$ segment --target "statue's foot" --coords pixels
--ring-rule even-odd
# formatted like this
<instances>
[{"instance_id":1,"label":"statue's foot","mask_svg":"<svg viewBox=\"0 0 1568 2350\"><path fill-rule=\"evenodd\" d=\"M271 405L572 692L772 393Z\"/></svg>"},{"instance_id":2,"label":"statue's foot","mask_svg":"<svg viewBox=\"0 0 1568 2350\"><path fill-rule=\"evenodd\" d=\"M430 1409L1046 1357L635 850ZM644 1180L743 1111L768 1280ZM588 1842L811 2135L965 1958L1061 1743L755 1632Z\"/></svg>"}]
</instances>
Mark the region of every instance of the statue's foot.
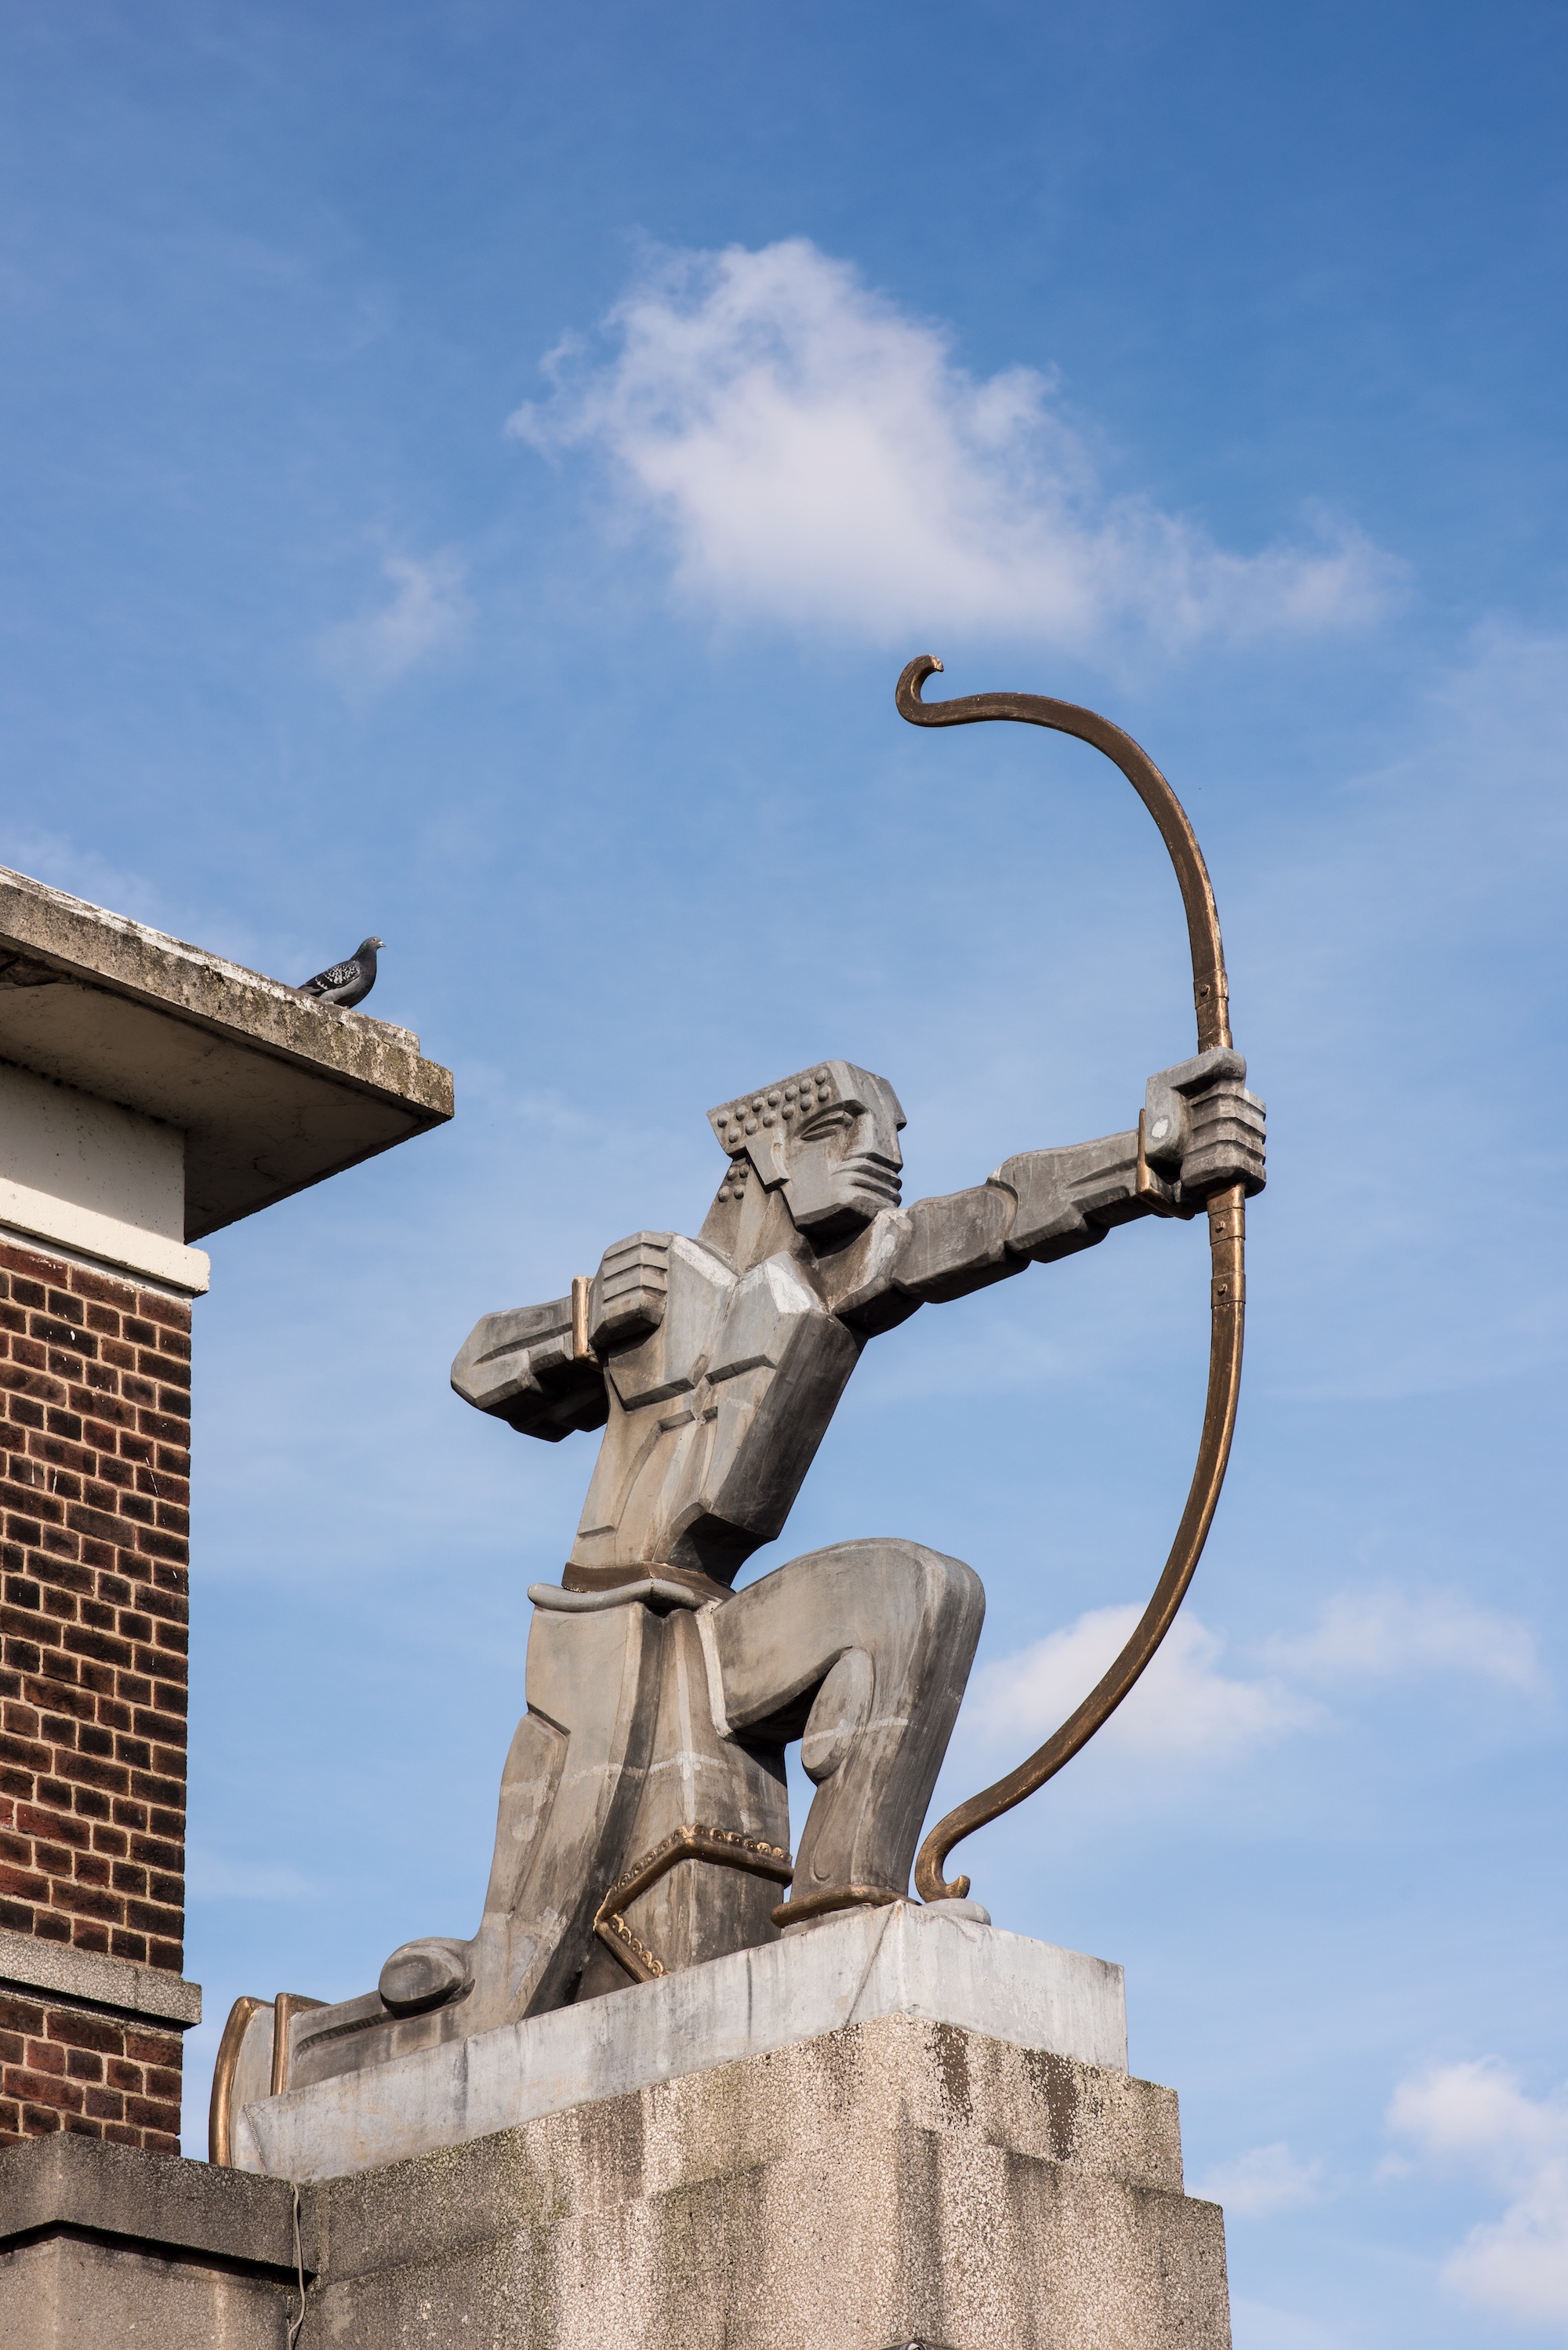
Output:
<instances>
[{"instance_id":1,"label":"statue's foot","mask_svg":"<svg viewBox=\"0 0 1568 2350\"><path fill-rule=\"evenodd\" d=\"M895 1887L860 1884L846 1884L785 1900L772 1910L772 1922L786 1935L804 1927L819 1923L828 1917L856 1907L883 1907L909 1899L908 1892Z\"/></svg>"},{"instance_id":2,"label":"statue's foot","mask_svg":"<svg viewBox=\"0 0 1568 2350\"><path fill-rule=\"evenodd\" d=\"M379 1993L386 2007L397 2015L414 2015L442 2006L466 1995L473 1984L472 1949L469 1942L453 1939L431 1937L416 1939L401 1946L386 1961L379 1981Z\"/></svg>"}]
</instances>

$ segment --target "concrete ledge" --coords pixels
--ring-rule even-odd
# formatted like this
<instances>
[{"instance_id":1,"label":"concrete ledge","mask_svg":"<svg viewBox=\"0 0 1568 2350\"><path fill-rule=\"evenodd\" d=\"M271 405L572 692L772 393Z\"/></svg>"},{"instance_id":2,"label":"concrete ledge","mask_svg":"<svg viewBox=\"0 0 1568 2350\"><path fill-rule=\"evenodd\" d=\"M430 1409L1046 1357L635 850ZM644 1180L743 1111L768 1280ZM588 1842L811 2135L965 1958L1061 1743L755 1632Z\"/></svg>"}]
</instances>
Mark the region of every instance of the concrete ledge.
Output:
<instances>
[{"instance_id":1,"label":"concrete ledge","mask_svg":"<svg viewBox=\"0 0 1568 2350\"><path fill-rule=\"evenodd\" d=\"M33 1992L61 1995L68 1999L182 2030L201 2022L202 1986L166 1971L0 1929L0 1982Z\"/></svg>"},{"instance_id":2,"label":"concrete ledge","mask_svg":"<svg viewBox=\"0 0 1568 2350\"><path fill-rule=\"evenodd\" d=\"M254 2178L177 2157L145 2153L64 2132L0 2150L0 2252L45 2233L63 2231L118 2240L154 2256L196 2256L248 2269L272 2269L291 2279L296 2274L292 2191L285 2181ZM302 2247L307 2273L322 2266L315 2215L302 2213Z\"/></svg>"},{"instance_id":3,"label":"concrete ledge","mask_svg":"<svg viewBox=\"0 0 1568 2350\"><path fill-rule=\"evenodd\" d=\"M0 868L0 1059L179 1128L185 1138L185 1240L189 1243L451 1118L453 1106L451 1073L421 1056L415 1034L364 1014L323 1003L281 983L14 872Z\"/></svg>"},{"instance_id":4,"label":"concrete ledge","mask_svg":"<svg viewBox=\"0 0 1568 2350\"><path fill-rule=\"evenodd\" d=\"M532 2120L763 2054L889 2015L924 2019L1126 2074L1125 1989L1120 1967L910 1903L845 1912L804 1933L561 2010L246 2105L236 2120L234 2158L241 2167L302 2180L331 2178L450 2147ZM309 2013L296 2021L292 2043L296 2064L308 2044Z\"/></svg>"}]
</instances>

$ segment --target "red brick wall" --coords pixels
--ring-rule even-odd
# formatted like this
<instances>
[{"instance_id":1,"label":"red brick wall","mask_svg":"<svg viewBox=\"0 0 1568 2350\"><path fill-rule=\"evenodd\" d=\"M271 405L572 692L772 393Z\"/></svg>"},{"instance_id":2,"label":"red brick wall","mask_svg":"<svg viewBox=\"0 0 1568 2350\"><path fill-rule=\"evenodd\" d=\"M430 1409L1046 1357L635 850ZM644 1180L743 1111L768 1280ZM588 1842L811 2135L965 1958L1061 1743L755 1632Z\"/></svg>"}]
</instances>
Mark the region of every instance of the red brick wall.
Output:
<instances>
[{"instance_id":1,"label":"red brick wall","mask_svg":"<svg viewBox=\"0 0 1568 2350\"><path fill-rule=\"evenodd\" d=\"M66 2129L153 2152L180 2153L182 2034L81 2005L59 2003L51 1994L0 1991L0 2144Z\"/></svg>"},{"instance_id":2,"label":"red brick wall","mask_svg":"<svg viewBox=\"0 0 1568 2350\"><path fill-rule=\"evenodd\" d=\"M189 1305L8 1242L0 1247L0 1927L178 1973L182 1966L191 1320ZM9 2000L0 2012L0 2142L62 2126L164 2150L178 2150L179 2037L40 1995Z\"/></svg>"}]
</instances>

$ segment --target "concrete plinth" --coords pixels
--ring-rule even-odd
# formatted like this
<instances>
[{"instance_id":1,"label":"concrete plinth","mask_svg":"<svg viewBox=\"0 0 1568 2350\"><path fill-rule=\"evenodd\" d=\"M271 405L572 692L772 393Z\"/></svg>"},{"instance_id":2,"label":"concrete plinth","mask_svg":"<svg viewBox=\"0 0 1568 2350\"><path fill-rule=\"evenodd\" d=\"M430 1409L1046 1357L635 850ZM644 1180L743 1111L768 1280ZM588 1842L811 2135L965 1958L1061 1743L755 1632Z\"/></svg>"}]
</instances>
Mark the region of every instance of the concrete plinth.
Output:
<instances>
[{"instance_id":1,"label":"concrete plinth","mask_svg":"<svg viewBox=\"0 0 1568 2350\"><path fill-rule=\"evenodd\" d=\"M489 2091L534 2100L529 2117L476 2135L483 2100L440 2098L440 2048L249 2106L271 2151L322 2166L337 2129L340 2170L317 2169L298 2189L299 2252L308 2282L298 2350L1230 2350L1221 2213L1184 2195L1176 2095L1125 2071L1120 1970L960 1919L909 1910L870 1913L732 1959L532 2022L551 2060L493 2064ZM120 2343L171 2350L281 2350L298 2306L291 2183L57 2137L0 2157L0 2350L87 2350ZM387 2128L441 2125L448 2141L376 2168L365 2165L379 2096ZM838 2018L813 2034L778 2037L811 2012ZM597 2080L599 2093L562 2102L571 2080ZM706 2027L742 2054L701 2042Z\"/></svg>"}]
</instances>

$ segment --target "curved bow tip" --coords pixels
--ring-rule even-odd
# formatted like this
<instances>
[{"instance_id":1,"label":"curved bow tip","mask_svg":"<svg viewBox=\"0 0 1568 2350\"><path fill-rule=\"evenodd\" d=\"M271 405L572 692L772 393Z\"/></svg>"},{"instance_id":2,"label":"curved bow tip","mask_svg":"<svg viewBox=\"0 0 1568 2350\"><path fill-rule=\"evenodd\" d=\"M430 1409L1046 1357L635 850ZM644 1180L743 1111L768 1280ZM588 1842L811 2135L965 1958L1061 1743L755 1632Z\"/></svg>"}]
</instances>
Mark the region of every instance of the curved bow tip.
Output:
<instances>
[{"instance_id":1,"label":"curved bow tip","mask_svg":"<svg viewBox=\"0 0 1568 2350\"><path fill-rule=\"evenodd\" d=\"M914 723L920 723L918 714L921 710L920 690L928 678L943 671L941 659L930 654L923 654L910 660L900 675L896 689L896 704L900 715Z\"/></svg>"},{"instance_id":2,"label":"curved bow tip","mask_svg":"<svg viewBox=\"0 0 1568 2350\"><path fill-rule=\"evenodd\" d=\"M965 1900L971 1893L971 1879L967 1875L959 1874L950 1881L943 1878L942 1868L948 1854L923 1846L917 1862L915 1876L916 1891L922 1902L930 1907L949 1899ZM929 1838L927 1846L934 1845L935 1839Z\"/></svg>"}]
</instances>

